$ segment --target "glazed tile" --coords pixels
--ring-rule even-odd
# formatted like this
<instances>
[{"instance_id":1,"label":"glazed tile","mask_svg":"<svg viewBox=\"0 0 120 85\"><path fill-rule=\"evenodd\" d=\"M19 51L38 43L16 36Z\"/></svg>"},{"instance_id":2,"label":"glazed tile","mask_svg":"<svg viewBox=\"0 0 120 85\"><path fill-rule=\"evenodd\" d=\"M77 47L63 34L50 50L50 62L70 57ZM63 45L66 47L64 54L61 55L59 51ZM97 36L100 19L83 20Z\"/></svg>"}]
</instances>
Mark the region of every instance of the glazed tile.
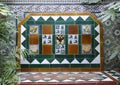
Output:
<instances>
[{"instance_id":1,"label":"glazed tile","mask_svg":"<svg viewBox=\"0 0 120 85\"><path fill-rule=\"evenodd\" d=\"M106 74L107 72L107 76L105 73L104 75L104 72L20 72L19 74L21 78L21 84L19 85L60 85L58 84L63 85L116 85L117 83L116 81L120 74L114 71L105 71ZM110 76L112 77L113 78L108 77ZM110 75L115 75L113 76Z\"/></svg>"}]
</instances>

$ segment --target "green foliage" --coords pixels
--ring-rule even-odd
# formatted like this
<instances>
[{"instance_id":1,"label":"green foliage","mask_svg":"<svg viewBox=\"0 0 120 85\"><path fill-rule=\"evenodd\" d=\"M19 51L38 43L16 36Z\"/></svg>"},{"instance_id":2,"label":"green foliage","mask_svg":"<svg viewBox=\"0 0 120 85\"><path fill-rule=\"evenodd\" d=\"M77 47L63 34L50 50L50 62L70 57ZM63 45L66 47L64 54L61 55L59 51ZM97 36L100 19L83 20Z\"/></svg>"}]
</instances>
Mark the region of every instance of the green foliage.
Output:
<instances>
[{"instance_id":1,"label":"green foliage","mask_svg":"<svg viewBox=\"0 0 120 85\"><path fill-rule=\"evenodd\" d=\"M110 55L109 58L111 60L116 57L118 57L120 61L120 45L116 46L118 47L113 48L112 53L111 57Z\"/></svg>"},{"instance_id":2,"label":"green foliage","mask_svg":"<svg viewBox=\"0 0 120 85\"><path fill-rule=\"evenodd\" d=\"M9 7L7 7L7 5L0 3L0 14L4 16L8 16L13 14L12 13L9 9Z\"/></svg>"},{"instance_id":3,"label":"green foliage","mask_svg":"<svg viewBox=\"0 0 120 85\"><path fill-rule=\"evenodd\" d=\"M18 59L17 49L14 47L9 46L9 44L12 40L13 38L13 34L16 33L16 29L14 24L10 23L8 20L11 16L12 18L15 17L14 15L8 8L5 4L0 3L0 85L13 85L14 83L19 81L19 76L17 74L17 69L20 67L17 61L15 60Z\"/></svg>"},{"instance_id":4,"label":"green foliage","mask_svg":"<svg viewBox=\"0 0 120 85\"><path fill-rule=\"evenodd\" d=\"M117 11L120 9L120 2L113 2L107 5L105 5L104 9L101 13L102 17L101 15L100 20L104 21L103 22L109 19L111 19L113 21L117 18L119 17L116 12Z\"/></svg>"}]
</instances>

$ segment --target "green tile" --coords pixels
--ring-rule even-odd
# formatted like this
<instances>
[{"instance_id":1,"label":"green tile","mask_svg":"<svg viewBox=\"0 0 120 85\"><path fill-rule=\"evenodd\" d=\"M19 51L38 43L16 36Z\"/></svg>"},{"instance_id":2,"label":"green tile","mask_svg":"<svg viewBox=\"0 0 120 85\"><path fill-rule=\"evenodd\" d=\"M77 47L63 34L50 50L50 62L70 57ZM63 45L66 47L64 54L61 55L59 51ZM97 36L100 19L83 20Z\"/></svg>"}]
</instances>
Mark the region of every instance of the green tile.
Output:
<instances>
[{"instance_id":1,"label":"green tile","mask_svg":"<svg viewBox=\"0 0 120 85\"><path fill-rule=\"evenodd\" d=\"M21 64L21 68L30 68L30 64Z\"/></svg>"},{"instance_id":2,"label":"green tile","mask_svg":"<svg viewBox=\"0 0 120 85\"><path fill-rule=\"evenodd\" d=\"M76 22L78 25L80 21L84 21L80 16L79 18L77 18Z\"/></svg>"},{"instance_id":3,"label":"green tile","mask_svg":"<svg viewBox=\"0 0 120 85\"><path fill-rule=\"evenodd\" d=\"M94 27L98 26L98 25L95 21L94 23Z\"/></svg>"},{"instance_id":4,"label":"green tile","mask_svg":"<svg viewBox=\"0 0 120 85\"><path fill-rule=\"evenodd\" d=\"M31 63L34 59L34 57L30 57L32 58L25 58Z\"/></svg>"},{"instance_id":5,"label":"green tile","mask_svg":"<svg viewBox=\"0 0 120 85\"><path fill-rule=\"evenodd\" d=\"M80 63L86 58L76 58Z\"/></svg>"},{"instance_id":6,"label":"green tile","mask_svg":"<svg viewBox=\"0 0 120 85\"><path fill-rule=\"evenodd\" d=\"M96 37L100 34L95 30L94 29L94 34L95 36L93 37Z\"/></svg>"},{"instance_id":7,"label":"green tile","mask_svg":"<svg viewBox=\"0 0 120 85\"><path fill-rule=\"evenodd\" d=\"M55 24L65 24L65 22L63 18L61 17L60 17L56 20Z\"/></svg>"},{"instance_id":8,"label":"green tile","mask_svg":"<svg viewBox=\"0 0 120 85\"><path fill-rule=\"evenodd\" d=\"M71 68L90 68L91 67L90 64L71 64Z\"/></svg>"},{"instance_id":9,"label":"green tile","mask_svg":"<svg viewBox=\"0 0 120 85\"><path fill-rule=\"evenodd\" d=\"M26 23L29 25L35 25L37 23L34 21L27 21Z\"/></svg>"},{"instance_id":10,"label":"green tile","mask_svg":"<svg viewBox=\"0 0 120 85\"><path fill-rule=\"evenodd\" d=\"M97 57L100 53L99 52L95 50L94 53L95 57Z\"/></svg>"},{"instance_id":11,"label":"green tile","mask_svg":"<svg viewBox=\"0 0 120 85\"><path fill-rule=\"evenodd\" d=\"M88 21L94 21L93 18L89 17L85 20Z\"/></svg>"},{"instance_id":12,"label":"green tile","mask_svg":"<svg viewBox=\"0 0 120 85\"><path fill-rule=\"evenodd\" d=\"M41 17L35 22L45 22L45 20Z\"/></svg>"},{"instance_id":13,"label":"green tile","mask_svg":"<svg viewBox=\"0 0 120 85\"><path fill-rule=\"evenodd\" d=\"M40 63L46 58L37 58L37 59Z\"/></svg>"},{"instance_id":14,"label":"green tile","mask_svg":"<svg viewBox=\"0 0 120 85\"><path fill-rule=\"evenodd\" d=\"M56 58L60 63L65 59L63 58Z\"/></svg>"},{"instance_id":15,"label":"green tile","mask_svg":"<svg viewBox=\"0 0 120 85\"><path fill-rule=\"evenodd\" d=\"M66 21L66 24L74 24L75 22L73 18L69 17Z\"/></svg>"},{"instance_id":16,"label":"green tile","mask_svg":"<svg viewBox=\"0 0 120 85\"><path fill-rule=\"evenodd\" d=\"M56 58L47 58L47 59L50 63Z\"/></svg>"},{"instance_id":17,"label":"green tile","mask_svg":"<svg viewBox=\"0 0 120 85\"><path fill-rule=\"evenodd\" d=\"M27 21L36 21L32 18L34 17L30 17Z\"/></svg>"},{"instance_id":18,"label":"green tile","mask_svg":"<svg viewBox=\"0 0 120 85\"><path fill-rule=\"evenodd\" d=\"M100 64L91 64L91 68L100 68Z\"/></svg>"},{"instance_id":19,"label":"green tile","mask_svg":"<svg viewBox=\"0 0 120 85\"><path fill-rule=\"evenodd\" d=\"M50 68L50 64L32 64L31 63L30 68Z\"/></svg>"},{"instance_id":20,"label":"green tile","mask_svg":"<svg viewBox=\"0 0 120 85\"><path fill-rule=\"evenodd\" d=\"M27 37L26 40L21 44L27 49L29 49L29 45L28 41L29 41Z\"/></svg>"},{"instance_id":21,"label":"green tile","mask_svg":"<svg viewBox=\"0 0 120 85\"><path fill-rule=\"evenodd\" d=\"M93 61L95 58L93 57L88 57L90 58L85 58L87 59L89 63Z\"/></svg>"},{"instance_id":22,"label":"green tile","mask_svg":"<svg viewBox=\"0 0 120 85\"><path fill-rule=\"evenodd\" d=\"M73 58L66 58L70 63L75 59Z\"/></svg>"},{"instance_id":23,"label":"green tile","mask_svg":"<svg viewBox=\"0 0 120 85\"><path fill-rule=\"evenodd\" d=\"M48 24L54 24L54 19L51 17L49 17L45 23Z\"/></svg>"},{"instance_id":24,"label":"green tile","mask_svg":"<svg viewBox=\"0 0 120 85\"><path fill-rule=\"evenodd\" d=\"M65 68L63 67L68 68L71 66L68 64L51 64L50 67L53 68Z\"/></svg>"},{"instance_id":25,"label":"green tile","mask_svg":"<svg viewBox=\"0 0 120 85\"><path fill-rule=\"evenodd\" d=\"M98 46L99 43L97 43L99 42L94 39L94 49L97 45Z\"/></svg>"}]
</instances>

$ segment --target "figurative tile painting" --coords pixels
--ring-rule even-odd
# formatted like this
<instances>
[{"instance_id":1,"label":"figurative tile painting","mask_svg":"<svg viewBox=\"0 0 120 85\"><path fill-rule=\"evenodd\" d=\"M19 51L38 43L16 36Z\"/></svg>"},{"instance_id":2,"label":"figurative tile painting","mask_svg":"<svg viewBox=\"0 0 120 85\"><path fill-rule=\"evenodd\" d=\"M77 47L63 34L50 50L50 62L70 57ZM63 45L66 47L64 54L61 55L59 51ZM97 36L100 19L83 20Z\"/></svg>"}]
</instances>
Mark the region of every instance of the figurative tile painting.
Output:
<instances>
[{"instance_id":1,"label":"figurative tile painting","mask_svg":"<svg viewBox=\"0 0 120 85\"><path fill-rule=\"evenodd\" d=\"M82 54L91 54L91 45L89 44L82 44Z\"/></svg>"},{"instance_id":2,"label":"figurative tile painting","mask_svg":"<svg viewBox=\"0 0 120 85\"><path fill-rule=\"evenodd\" d=\"M75 68L79 68L83 69L87 68L88 69L92 69L97 70L95 69L101 70L102 68L102 63L99 61L103 61L101 57L103 57L103 52L99 50L102 50L102 43L100 43L102 40L100 30L102 30L101 23L95 19L98 19L92 16L95 16L89 13L84 13L84 17L80 14L79 13L77 14L72 13L64 14L59 13L58 15L52 14L54 15L50 14L44 15L44 12L42 15L38 13L39 14L34 14L34 13L27 16L27 19L24 20L23 24L19 24L20 26L19 30L21 30L20 36L23 38L20 38L20 46L23 48L25 48L29 49L35 53L34 58L30 58L25 60L21 60L21 67L24 69L26 69L30 67L38 69L41 68L56 68L54 69L61 68L66 68L66 69L70 68L74 69ZM29 16L29 20L28 18ZM37 17L37 21L36 19Z\"/></svg>"},{"instance_id":3,"label":"figurative tile painting","mask_svg":"<svg viewBox=\"0 0 120 85\"><path fill-rule=\"evenodd\" d=\"M36 54L38 54L39 50L39 45L31 44L30 45L30 49L29 47L30 51L31 51Z\"/></svg>"},{"instance_id":4,"label":"figurative tile painting","mask_svg":"<svg viewBox=\"0 0 120 85\"><path fill-rule=\"evenodd\" d=\"M32 26L30 26L30 34L38 34L38 31L39 27L34 25Z\"/></svg>"},{"instance_id":5,"label":"figurative tile painting","mask_svg":"<svg viewBox=\"0 0 120 85\"><path fill-rule=\"evenodd\" d=\"M48 35L44 34L42 36L42 44L52 44L52 35Z\"/></svg>"},{"instance_id":6,"label":"figurative tile painting","mask_svg":"<svg viewBox=\"0 0 120 85\"><path fill-rule=\"evenodd\" d=\"M91 34L91 25L87 24L83 25L82 26L82 34Z\"/></svg>"}]
</instances>

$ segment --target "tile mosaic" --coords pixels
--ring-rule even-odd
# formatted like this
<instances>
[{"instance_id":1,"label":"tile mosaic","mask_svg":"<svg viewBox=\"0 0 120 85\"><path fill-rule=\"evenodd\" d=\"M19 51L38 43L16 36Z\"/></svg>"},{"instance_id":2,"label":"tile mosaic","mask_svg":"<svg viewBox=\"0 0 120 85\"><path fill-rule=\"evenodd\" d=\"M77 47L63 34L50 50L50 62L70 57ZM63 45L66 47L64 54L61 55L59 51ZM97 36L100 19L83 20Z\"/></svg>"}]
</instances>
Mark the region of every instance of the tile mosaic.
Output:
<instances>
[{"instance_id":1,"label":"tile mosaic","mask_svg":"<svg viewBox=\"0 0 120 85\"><path fill-rule=\"evenodd\" d=\"M39 63L41 64L36 66L31 64L30 66L33 68L34 66L37 67L49 67L50 64L52 64L52 67L57 67L56 63L57 64L61 64L60 67L64 67L61 65L67 64L69 65L65 65L65 67L70 66L70 64L73 67L81 67L86 66L84 67L90 67L90 65L84 65L82 66L82 62L86 63L84 61L85 57L86 59L89 63L93 61L96 56L101 57L97 55L100 53L98 52L96 52L99 46L99 41L97 41L93 39L92 39L91 43L93 40L96 48L95 52L95 56L90 55L89 56L85 55L78 55L82 53L81 50L82 46L80 45L81 35L80 35L82 30L80 30L82 24L83 26L87 25L93 28L94 28L94 25L90 25L94 23L88 16L88 18L77 16L59 16L61 17L56 16L55 18L50 16L42 16L40 17L36 16L38 17L33 17L29 19L31 21L28 23L32 23L34 20L34 23L41 24L40 26L41 30L39 30L39 42L40 42L38 47L41 49L39 53L40 54L39 56L37 55L34 57L35 58L27 61L30 61L30 63L34 62L34 59L36 59ZM28 35L27 37L24 33L28 33L28 29L27 31L25 30L26 31L22 31L22 34L25 39L23 41L22 45L26 47L27 40ZM85 24L78 23L80 24L73 24L73 22L75 23L76 21L74 20L78 20L78 17L82 23L84 23ZM48 64L47 66L43 65L44 63L41 63L45 60L45 58ZM47 23L51 20L52 22L48 24L44 24L44 23L46 19ZM27 29L29 24L26 24L25 24L24 28ZM91 57L92 56L92 58L90 59L87 57ZM56 20L56 23L52 23L53 21L55 22ZM93 31L90 27L90 31ZM93 36L92 38L97 37L92 35ZM73 38L74 39L71 39L71 35ZM70 39L71 41L72 40L72 43L70 43ZM64 19L68 20L66 21L64 21ZM70 32L71 28L73 30ZM49 40L50 42L48 46L48 44ZM74 31L73 28L76 28ZM90 33L92 33L91 32L89 32L86 34ZM49 55L53 55L54 56L49 56ZM91 48L93 49L93 45ZM95 66L97 65L93 65L93 67ZM77 42L73 42L76 41L77 39ZM29 21L25 22L27 23ZM90 38L86 38L89 39L91 39ZM42 22L43 24L40 23ZM50 30L47 29L49 28ZM71 33L73 34L68 34ZM97 35L99 34L94 34ZM69 50L67 49L70 48ZM82 58L84 59L79 59ZM81 64L81 65L77 65L80 64ZM71 48L71 52L70 50ZM76 57L77 55L77 59ZM75 64L76 62L76 66ZM43 66L41 66L42 64ZM85 20L87 21L84 21ZM63 23L64 22L64 25ZM89 23L91 24L88 24ZM75 33L72 33L73 32ZM85 35L85 32L84 33ZM76 33L78 34L75 34ZM90 43L90 40L89 41ZM72 58L69 58L70 57Z\"/></svg>"}]
</instances>

